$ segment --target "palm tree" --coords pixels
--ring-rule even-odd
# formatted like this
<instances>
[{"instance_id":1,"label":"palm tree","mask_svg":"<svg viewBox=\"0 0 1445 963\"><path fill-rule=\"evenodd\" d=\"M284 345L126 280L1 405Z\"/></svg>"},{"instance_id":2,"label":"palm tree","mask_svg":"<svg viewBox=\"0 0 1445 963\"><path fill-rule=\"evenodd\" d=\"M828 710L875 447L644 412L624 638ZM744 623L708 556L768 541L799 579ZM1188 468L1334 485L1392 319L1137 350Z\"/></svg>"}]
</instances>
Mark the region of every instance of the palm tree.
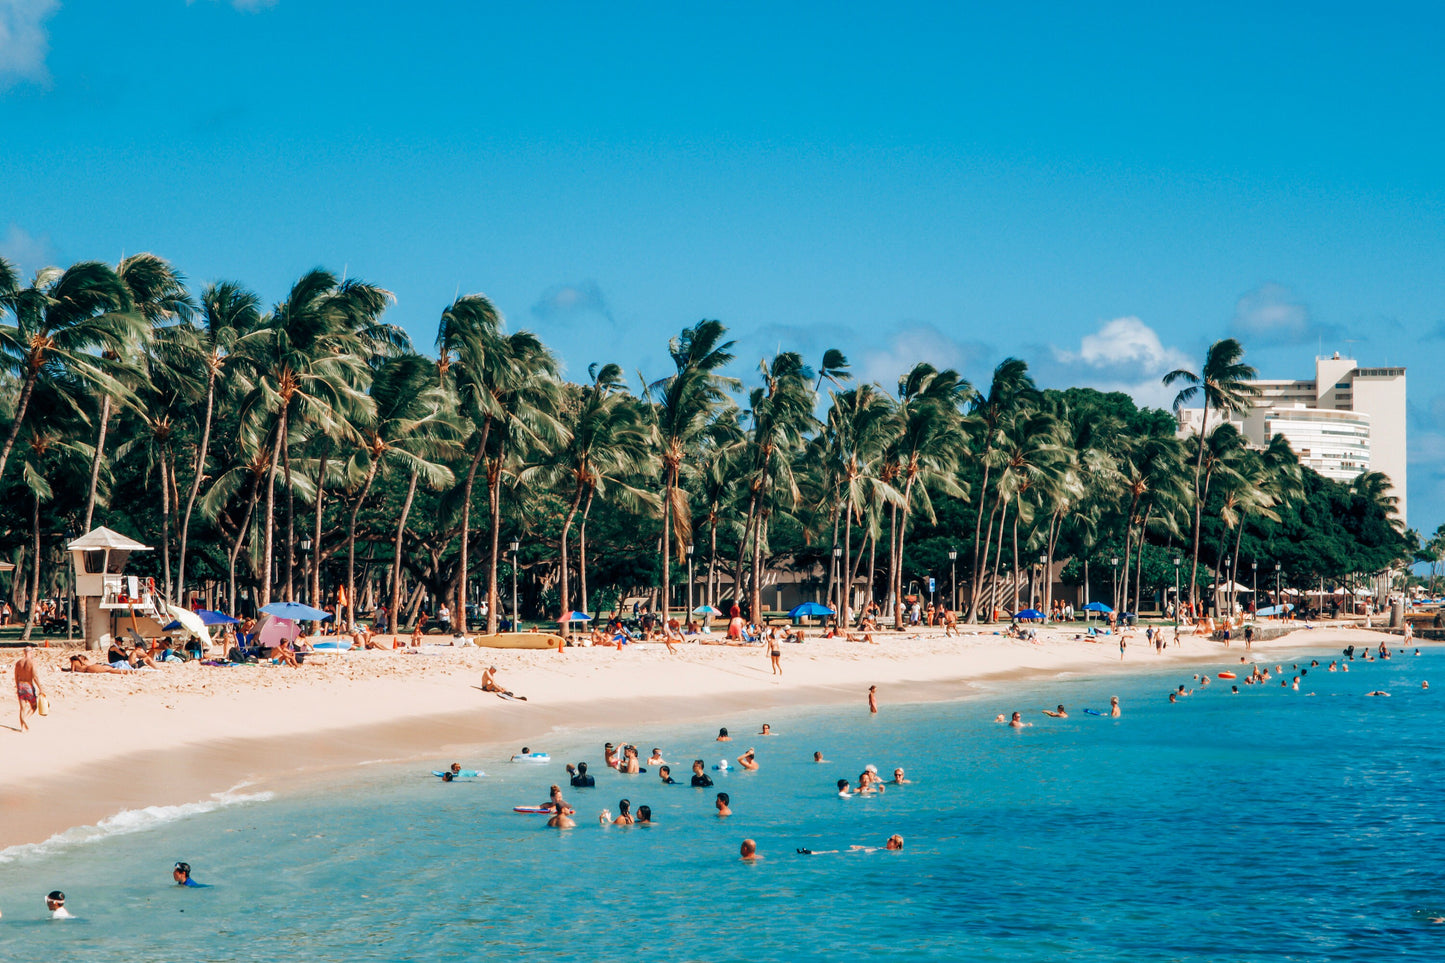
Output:
<instances>
[{"instance_id":1,"label":"palm tree","mask_svg":"<svg viewBox=\"0 0 1445 963\"><path fill-rule=\"evenodd\" d=\"M582 387L573 386L565 412L572 431L567 444L557 449L556 456L529 474L561 490L568 503L560 534L560 601L563 614L575 610L590 612L589 602L584 593L575 607L572 603L568 546L570 533L584 503L613 486L634 506L644 504L653 497L626 483L626 479L642 471L650 453L650 436L643 415L625 389L620 365L589 366L590 383Z\"/></svg>"},{"instance_id":2,"label":"palm tree","mask_svg":"<svg viewBox=\"0 0 1445 963\"><path fill-rule=\"evenodd\" d=\"M123 258L116 268L116 274L128 290L134 311L145 320L141 348L149 341L151 334L174 320L188 321L194 312L195 305L186 289L183 276L163 259L147 252ZM122 392L118 397L102 388L98 432L91 468L89 489L85 507L83 531L89 531L91 527L101 466L105 456L105 443L114 402L127 402L133 393L122 377L114 377ZM111 352L102 356L105 360L119 363L116 376L125 372L138 373L139 357L125 359Z\"/></svg>"},{"instance_id":3,"label":"palm tree","mask_svg":"<svg viewBox=\"0 0 1445 963\"><path fill-rule=\"evenodd\" d=\"M287 297L255 329L236 340L234 352L255 385L238 406L241 418L261 419L268 427L272 450L266 488L261 604L269 604L274 583L275 486L278 469L284 471L287 511L285 582L287 598L294 597L294 490L290 461L291 445L305 437L302 427L309 424L319 431L341 433L370 406L364 391L369 372L367 365L370 345L357 333L378 318L392 298L388 291L356 281L341 282L329 272L314 268L295 283Z\"/></svg>"},{"instance_id":4,"label":"palm tree","mask_svg":"<svg viewBox=\"0 0 1445 963\"><path fill-rule=\"evenodd\" d=\"M41 269L28 288L19 288L10 265L0 260L0 312L9 313L14 323L0 323L0 370L15 376L21 385L10 430L0 450L0 480L28 414L31 397L43 370L56 367L103 390L119 393L120 386L95 363L94 355L107 351L124 356L138 344L143 332L143 321L131 311L132 303L127 287L111 268L100 262L80 262L63 271L56 268Z\"/></svg>"},{"instance_id":5,"label":"palm tree","mask_svg":"<svg viewBox=\"0 0 1445 963\"><path fill-rule=\"evenodd\" d=\"M975 455L984 466L983 476L976 495L978 503L974 538L969 623L977 623L989 542L984 539L983 524L991 471L996 461L995 450L1002 440L1001 432L1005 422L1020 404L1035 401L1038 393L1023 361L1016 358L1007 358L995 368L988 393L974 396L968 423L975 445Z\"/></svg>"},{"instance_id":6,"label":"palm tree","mask_svg":"<svg viewBox=\"0 0 1445 963\"><path fill-rule=\"evenodd\" d=\"M903 504L903 495L881 477L887 451L897 429L892 401L870 384L833 394L824 429L828 442L828 459L836 464L838 505L836 516L842 518L843 541L840 571L839 626L850 625L852 588L863 554L853 561L851 537L854 520L866 525L865 536L876 541L883 507Z\"/></svg>"},{"instance_id":7,"label":"palm tree","mask_svg":"<svg viewBox=\"0 0 1445 963\"><path fill-rule=\"evenodd\" d=\"M568 440L569 433L556 416L561 398L556 358L537 336L526 330L499 338L496 349L500 375L489 386L496 417L486 455L486 466L491 529L488 565L487 612L487 634L497 633L499 613L497 588L500 553L501 496L504 477L518 478L526 468L529 454L534 462L542 461ZM465 619L464 609L459 618Z\"/></svg>"},{"instance_id":8,"label":"palm tree","mask_svg":"<svg viewBox=\"0 0 1445 963\"><path fill-rule=\"evenodd\" d=\"M926 363L919 363L899 382L899 402L895 409L896 433L890 448L890 457L898 477L892 485L901 490L902 502L893 509L894 524L890 558L895 627L903 626L903 548L914 505L918 503L929 522L935 518L929 491L935 490L956 498L966 498L966 493L956 478L963 440L960 406L974 394L972 386L951 369L939 371Z\"/></svg>"},{"instance_id":9,"label":"palm tree","mask_svg":"<svg viewBox=\"0 0 1445 963\"><path fill-rule=\"evenodd\" d=\"M178 601L185 598L187 553L191 518L206 471L218 381L234 369L228 359L237 340L256 326L260 319L259 297L232 281L208 284L200 296L200 323L198 327L184 326L174 336L178 355L206 372L205 400L200 435L193 461L191 482L180 524L178 571L177 576ZM238 384L233 388L244 390L246 386Z\"/></svg>"},{"instance_id":10,"label":"palm tree","mask_svg":"<svg viewBox=\"0 0 1445 963\"><path fill-rule=\"evenodd\" d=\"M738 383L715 372L732 361L733 341L722 341L727 329L718 321L705 319L669 341L669 352L676 369L675 373L648 386L646 390L663 483L663 531L662 616L667 622L670 604L670 566L674 540L680 556L691 537L691 515L686 488L681 484L683 467L727 399L725 392Z\"/></svg>"},{"instance_id":11,"label":"palm tree","mask_svg":"<svg viewBox=\"0 0 1445 963\"><path fill-rule=\"evenodd\" d=\"M461 488L460 553L456 577L455 604L458 618L465 620L469 562L470 511L475 480L490 439L490 434L497 412L490 385L502 375L502 365L499 361L502 317L492 302L480 293L460 297L443 312L436 341L442 383L451 389L460 421L470 427L464 446L473 452Z\"/></svg>"},{"instance_id":12,"label":"palm tree","mask_svg":"<svg viewBox=\"0 0 1445 963\"><path fill-rule=\"evenodd\" d=\"M750 427L745 440L747 469L744 480L749 492L749 500L735 581L739 585L743 558L749 554L748 542L751 537L751 561L750 612L761 612L762 553L769 514L776 508L789 509L797 505L799 491L793 472L793 453L802 447L804 437L819 424L813 413L816 397L812 384L813 372L796 352L784 352L758 366L765 383L750 393Z\"/></svg>"},{"instance_id":13,"label":"palm tree","mask_svg":"<svg viewBox=\"0 0 1445 963\"><path fill-rule=\"evenodd\" d=\"M1163 385L1183 384L1172 403L1175 413L1197 397L1204 402L1199 435L1205 438L1209 432L1209 414L1212 408L1225 416L1244 413L1249 408L1251 399L1259 395L1259 389L1250 383L1258 376L1256 369L1242 362L1244 351L1238 340L1230 338L1214 342L1208 350L1200 373L1181 368L1171 371L1163 377ZM1204 490L1201 486L1205 445L1199 444L1194 474L1194 507L1191 540L1191 577L1189 582L1190 602L1195 605L1201 521L1204 504Z\"/></svg>"},{"instance_id":14,"label":"palm tree","mask_svg":"<svg viewBox=\"0 0 1445 963\"><path fill-rule=\"evenodd\" d=\"M412 492L418 479L435 489L453 484L455 478L443 460L457 453L458 433L450 417L450 401L444 389L436 384L433 363L417 354L406 354L390 359L378 367L371 383L370 395L375 407L375 419L362 429L361 446L357 454L364 468L364 481L350 508L347 525L347 599L354 607L356 596L355 571L355 546L358 515L379 473L392 467L406 472ZM396 585L399 581L400 546L393 563L393 613L396 605Z\"/></svg>"}]
</instances>

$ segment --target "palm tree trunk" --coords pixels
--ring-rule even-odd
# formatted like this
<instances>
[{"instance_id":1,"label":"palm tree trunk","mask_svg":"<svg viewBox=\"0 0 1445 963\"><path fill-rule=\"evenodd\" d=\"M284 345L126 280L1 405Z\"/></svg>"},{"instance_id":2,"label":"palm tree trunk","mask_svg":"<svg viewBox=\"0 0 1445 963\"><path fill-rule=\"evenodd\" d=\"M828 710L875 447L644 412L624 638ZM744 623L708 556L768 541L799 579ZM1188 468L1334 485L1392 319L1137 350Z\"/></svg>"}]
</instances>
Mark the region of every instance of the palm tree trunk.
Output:
<instances>
[{"instance_id":1,"label":"palm tree trunk","mask_svg":"<svg viewBox=\"0 0 1445 963\"><path fill-rule=\"evenodd\" d=\"M457 612L465 613L469 556L469 525L471 501L474 483L489 438L491 419L487 418L484 422L476 451L473 456L463 488L463 498L458 577L458 586L455 602Z\"/></svg>"},{"instance_id":2,"label":"palm tree trunk","mask_svg":"<svg viewBox=\"0 0 1445 963\"><path fill-rule=\"evenodd\" d=\"M1200 486L1200 478L1202 470L1204 451L1207 434L1207 424L1209 408L1208 400L1206 395L1201 422L1194 480L1194 489L1195 499L1192 529L1191 575L1189 585L1189 598L1196 617L1199 615L1196 594L1197 574L1200 544L1201 521L1204 496Z\"/></svg>"},{"instance_id":3,"label":"palm tree trunk","mask_svg":"<svg viewBox=\"0 0 1445 963\"><path fill-rule=\"evenodd\" d=\"M743 586L743 575L748 554L748 545L752 535L757 497L756 492L752 492L744 530L739 541L738 552L733 576L734 582L733 592L735 603L741 607Z\"/></svg>"},{"instance_id":4,"label":"palm tree trunk","mask_svg":"<svg viewBox=\"0 0 1445 963\"><path fill-rule=\"evenodd\" d=\"M1137 548L1135 577L1134 582L1135 596L1133 610L1136 614L1140 612L1142 604L1142 571L1143 557L1145 549L1147 528L1152 515L1152 504L1146 508L1144 517L1141 523L1139 540Z\"/></svg>"},{"instance_id":5,"label":"palm tree trunk","mask_svg":"<svg viewBox=\"0 0 1445 963\"><path fill-rule=\"evenodd\" d=\"M576 488L573 498L560 533L560 594L561 608L564 615L572 611L570 592L568 548L568 539L571 527L578 513L582 497L583 486L579 484ZM586 599L584 598L579 608L586 613Z\"/></svg>"},{"instance_id":6,"label":"palm tree trunk","mask_svg":"<svg viewBox=\"0 0 1445 963\"><path fill-rule=\"evenodd\" d=\"M901 625L903 577L903 555L907 529L911 514L911 492L917 474L910 474L904 488L902 508L896 513L901 517L899 522L896 542L894 570L895 598L895 625Z\"/></svg>"},{"instance_id":7,"label":"palm tree trunk","mask_svg":"<svg viewBox=\"0 0 1445 963\"><path fill-rule=\"evenodd\" d=\"M889 586L887 602L893 614L895 629L900 630L903 628L901 595L902 591L901 579L898 569L898 504L890 504Z\"/></svg>"},{"instance_id":8,"label":"palm tree trunk","mask_svg":"<svg viewBox=\"0 0 1445 963\"><path fill-rule=\"evenodd\" d=\"M286 558L285 567L286 589L286 600L291 601L295 599L294 584L295 536L294 526L295 516L291 466L289 455L289 444L284 444L282 450L285 478L286 500ZM319 554L320 545L313 546Z\"/></svg>"},{"instance_id":9,"label":"palm tree trunk","mask_svg":"<svg viewBox=\"0 0 1445 963\"><path fill-rule=\"evenodd\" d=\"M40 499L38 494L34 494L32 500L32 547L31 574L27 615L20 641L26 642L30 640L39 604L41 556L40 543Z\"/></svg>"},{"instance_id":10,"label":"palm tree trunk","mask_svg":"<svg viewBox=\"0 0 1445 963\"><path fill-rule=\"evenodd\" d=\"M871 604L874 598L876 590L875 582L876 576L876 532L870 532L868 540L869 550L868 600Z\"/></svg>"},{"instance_id":11,"label":"palm tree trunk","mask_svg":"<svg viewBox=\"0 0 1445 963\"><path fill-rule=\"evenodd\" d=\"M765 521L761 514L755 527L752 550L750 579L751 589L749 597L750 605L753 621L760 625L762 624L761 584L762 580L762 544Z\"/></svg>"},{"instance_id":12,"label":"palm tree trunk","mask_svg":"<svg viewBox=\"0 0 1445 963\"><path fill-rule=\"evenodd\" d=\"M712 512L710 520L710 537L708 566L707 599L706 604L711 607L716 608L716 567L717 545L717 512Z\"/></svg>"},{"instance_id":13,"label":"palm tree trunk","mask_svg":"<svg viewBox=\"0 0 1445 963\"><path fill-rule=\"evenodd\" d=\"M826 593L824 597L830 605L835 605L834 593L838 580L837 560L834 556L833 550L838 546L838 530L840 513L839 505L835 503L832 514L832 537L829 554L829 574Z\"/></svg>"},{"instance_id":14,"label":"palm tree trunk","mask_svg":"<svg viewBox=\"0 0 1445 963\"><path fill-rule=\"evenodd\" d=\"M496 635L498 630L498 597L497 586L499 555L500 509L501 487L505 453L501 451L494 462L488 464L488 478L490 525L487 598L488 602L487 625L487 634ZM462 625L466 626L466 614L464 608L458 615Z\"/></svg>"},{"instance_id":15,"label":"palm tree trunk","mask_svg":"<svg viewBox=\"0 0 1445 963\"><path fill-rule=\"evenodd\" d=\"M160 457L160 480L161 498L162 540L163 598L171 599L170 504L170 488L167 463L164 450Z\"/></svg>"},{"instance_id":16,"label":"palm tree trunk","mask_svg":"<svg viewBox=\"0 0 1445 963\"><path fill-rule=\"evenodd\" d=\"M91 530L93 515L97 494L100 469L104 456L104 451L112 405L112 399L108 393L103 396L100 415L97 441L92 461L82 534L87 533Z\"/></svg>"},{"instance_id":17,"label":"palm tree trunk","mask_svg":"<svg viewBox=\"0 0 1445 963\"><path fill-rule=\"evenodd\" d=\"M322 535L325 483L329 461L329 447L322 450L317 477L317 485L313 523L313 547L308 564L309 594L309 604L319 607L321 598L320 566L322 555Z\"/></svg>"},{"instance_id":18,"label":"palm tree trunk","mask_svg":"<svg viewBox=\"0 0 1445 963\"><path fill-rule=\"evenodd\" d=\"M1019 512L1016 512L1012 528L1012 559L1014 576L1012 582L1012 612L1019 611L1018 603L1019 593L1019 574L1020 570L1019 563L1018 540Z\"/></svg>"},{"instance_id":19,"label":"palm tree trunk","mask_svg":"<svg viewBox=\"0 0 1445 963\"><path fill-rule=\"evenodd\" d=\"M401 571L404 533L416 490L418 478L418 470L414 467L411 472L406 496L398 523L394 545L394 553L391 582L389 618L394 634L398 634L401 626L401 614L399 610L401 587Z\"/></svg>"},{"instance_id":20,"label":"palm tree trunk","mask_svg":"<svg viewBox=\"0 0 1445 963\"><path fill-rule=\"evenodd\" d=\"M195 504L205 471L213 413L215 374L213 368L208 375L206 402L201 439L197 448L192 479L184 513L181 519L177 584L180 595L184 598L185 591L189 526Z\"/></svg>"},{"instance_id":21,"label":"palm tree trunk","mask_svg":"<svg viewBox=\"0 0 1445 963\"><path fill-rule=\"evenodd\" d=\"M237 529L236 536L228 554L228 591L227 602L233 613L236 611L237 601L236 577L235 572L237 559L249 527L254 509L259 499L260 475L253 473L251 491L243 519Z\"/></svg>"},{"instance_id":22,"label":"palm tree trunk","mask_svg":"<svg viewBox=\"0 0 1445 963\"><path fill-rule=\"evenodd\" d=\"M998 516L999 509L1002 503L1001 499L996 499L994 506L989 512L988 523L983 535L983 556L985 568L979 572L978 577L982 581L987 574L987 556L989 548L991 547L995 520ZM975 609L983 604L983 594L981 586L971 605ZM985 622L993 622L993 606L989 605ZM996 592L996 587L990 587L990 596ZM1002 529L1002 520L1000 520L1000 533Z\"/></svg>"},{"instance_id":23,"label":"palm tree trunk","mask_svg":"<svg viewBox=\"0 0 1445 963\"><path fill-rule=\"evenodd\" d=\"M851 506L848 507L848 514L844 526L844 549L842 557L842 571L845 575L841 593L840 618L839 625L846 631L851 622L851 602L852 580L846 576L850 572L852 515Z\"/></svg>"},{"instance_id":24,"label":"palm tree trunk","mask_svg":"<svg viewBox=\"0 0 1445 963\"><path fill-rule=\"evenodd\" d=\"M38 367L33 363L28 366L26 376L16 405L14 418L10 430L0 451L0 481L3 481L4 471L27 412L28 406L38 374Z\"/></svg>"},{"instance_id":25,"label":"palm tree trunk","mask_svg":"<svg viewBox=\"0 0 1445 963\"><path fill-rule=\"evenodd\" d=\"M274 525L275 481L281 450L286 432L287 413L284 406L278 419L276 439L273 443L272 456L268 470L264 520L263 555L263 577L260 589L260 607L270 604L274 575Z\"/></svg>"},{"instance_id":26,"label":"palm tree trunk","mask_svg":"<svg viewBox=\"0 0 1445 963\"><path fill-rule=\"evenodd\" d=\"M975 625L978 621L978 610L981 599L981 582L983 571L981 562L986 561L987 547L984 543L983 521L990 470L986 460L981 484L978 492L979 504L976 521L973 549L972 582L970 594L970 609L967 622ZM987 455L987 450L982 454Z\"/></svg>"},{"instance_id":27,"label":"palm tree trunk","mask_svg":"<svg viewBox=\"0 0 1445 963\"><path fill-rule=\"evenodd\" d=\"M677 474L673 466L668 466L666 475L662 543L662 588L661 609L665 625L668 614L669 604L670 558L672 522L673 490L676 483Z\"/></svg>"},{"instance_id":28,"label":"palm tree trunk","mask_svg":"<svg viewBox=\"0 0 1445 963\"><path fill-rule=\"evenodd\" d=\"M356 524L360 509L371 488L377 473L377 461L373 457L362 489L351 508L348 519L347 542L347 596L351 611L351 621L355 623L357 606L356 601L355 570L355 550ZM320 500L318 487L318 506Z\"/></svg>"},{"instance_id":29,"label":"palm tree trunk","mask_svg":"<svg viewBox=\"0 0 1445 963\"><path fill-rule=\"evenodd\" d=\"M1002 551L1004 540L1004 532L1009 504L1005 501L1002 507L998 529L999 537L992 569L992 585L990 595L990 619L992 620L993 612L998 606L1000 568Z\"/></svg>"},{"instance_id":30,"label":"palm tree trunk","mask_svg":"<svg viewBox=\"0 0 1445 963\"><path fill-rule=\"evenodd\" d=\"M579 549L578 568L580 592L585 605L589 598L587 583L586 552L586 530L595 489L589 488L588 495L582 513L582 518L579 528Z\"/></svg>"}]
</instances>

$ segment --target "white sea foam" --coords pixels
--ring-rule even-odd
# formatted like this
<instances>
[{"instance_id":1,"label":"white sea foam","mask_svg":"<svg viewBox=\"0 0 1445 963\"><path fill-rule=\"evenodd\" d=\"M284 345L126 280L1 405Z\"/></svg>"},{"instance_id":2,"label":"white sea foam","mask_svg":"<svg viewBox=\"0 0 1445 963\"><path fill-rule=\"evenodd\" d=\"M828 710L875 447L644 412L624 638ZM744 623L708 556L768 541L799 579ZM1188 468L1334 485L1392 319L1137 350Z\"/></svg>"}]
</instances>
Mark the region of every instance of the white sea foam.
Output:
<instances>
[{"instance_id":1,"label":"white sea foam","mask_svg":"<svg viewBox=\"0 0 1445 963\"><path fill-rule=\"evenodd\" d=\"M72 847L93 843L110 837L146 831L179 820L232 806L268 801L275 796L270 792L242 792L249 783L241 783L226 791L213 794L210 799L171 806L153 806L122 811L91 825L73 827L38 843L16 845L0 851L0 865L51 855Z\"/></svg>"}]
</instances>

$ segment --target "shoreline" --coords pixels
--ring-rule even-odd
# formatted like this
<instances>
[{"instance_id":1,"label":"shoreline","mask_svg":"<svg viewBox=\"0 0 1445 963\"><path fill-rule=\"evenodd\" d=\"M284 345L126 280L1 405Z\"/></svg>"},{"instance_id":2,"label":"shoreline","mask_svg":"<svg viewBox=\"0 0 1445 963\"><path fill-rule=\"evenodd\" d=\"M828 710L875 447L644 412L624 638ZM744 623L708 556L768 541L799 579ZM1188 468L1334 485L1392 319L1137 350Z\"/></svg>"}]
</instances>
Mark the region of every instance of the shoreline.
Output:
<instances>
[{"instance_id":1,"label":"shoreline","mask_svg":"<svg viewBox=\"0 0 1445 963\"><path fill-rule=\"evenodd\" d=\"M532 650L446 649L435 655L359 654L290 670L270 666L221 669L188 665L133 675L73 676L56 671L60 650L40 650L44 685L51 695L52 715L32 720L29 734L0 730L0 756L12 777L0 791L0 850L38 844L76 827L90 826L124 811L192 804L237 789L283 792L339 769L458 755L478 747L541 744L560 729L694 724L744 712L857 703L862 711L868 684L878 684L883 712L891 704L947 701L988 694L992 687L1081 676L1129 676L1164 667L1237 662L1245 650L1198 636L1181 636L1180 645L1156 654L1137 632L1122 662L1113 637L1076 642L1073 631L1047 628L1033 644L985 632L945 639L939 629L881 637L878 646L817 638L784 648L782 679L773 676L759 648L685 644L674 657L660 644L611 649ZM1276 658L1276 652L1379 644L1378 633L1330 627L1300 630L1253 646L1254 662ZM475 688L486 665L496 665L500 682L529 697L527 702L507 701Z\"/></svg>"}]
</instances>

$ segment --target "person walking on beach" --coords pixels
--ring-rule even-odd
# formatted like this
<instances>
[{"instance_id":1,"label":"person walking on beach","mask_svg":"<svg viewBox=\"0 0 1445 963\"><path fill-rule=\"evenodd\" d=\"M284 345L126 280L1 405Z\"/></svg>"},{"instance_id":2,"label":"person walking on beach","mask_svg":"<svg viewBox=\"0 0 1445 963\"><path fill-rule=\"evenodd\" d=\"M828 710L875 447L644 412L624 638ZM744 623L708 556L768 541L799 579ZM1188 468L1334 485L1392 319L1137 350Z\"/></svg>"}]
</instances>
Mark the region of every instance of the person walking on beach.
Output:
<instances>
[{"instance_id":1,"label":"person walking on beach","mask_svg":"<svg viewBox=\"0 0 1445 963\"><path fill-rule=\"evenodd\" d=\"M28 731L27 715L39 713L39 700L43 692L35 665L32 658L33 646L26 646L14 668L14 678L19 711L20 732Z\"/></svg>"},{"instance_id":2,"label":"person walking on beach","mask_svg":"<svg viewBox=\"0 0 1445 963\"><path fill-rule=\"evenodd\" d=\"M870 685L868 692L868 703L870 714L877 714L878 710L876 691L876 685Z\"/></svg>"},{"instance_id":3,"label":"person walking on beach","mask_svg":"<svg viewBox=\"0 0 1445 963\"><path fill-rule=\"evenodd\" d=\"M1127 642L1126 636L1121 633L1119 640L1119 648L1121 661L1124 660Z\"/></svg>"}]
</instances>

